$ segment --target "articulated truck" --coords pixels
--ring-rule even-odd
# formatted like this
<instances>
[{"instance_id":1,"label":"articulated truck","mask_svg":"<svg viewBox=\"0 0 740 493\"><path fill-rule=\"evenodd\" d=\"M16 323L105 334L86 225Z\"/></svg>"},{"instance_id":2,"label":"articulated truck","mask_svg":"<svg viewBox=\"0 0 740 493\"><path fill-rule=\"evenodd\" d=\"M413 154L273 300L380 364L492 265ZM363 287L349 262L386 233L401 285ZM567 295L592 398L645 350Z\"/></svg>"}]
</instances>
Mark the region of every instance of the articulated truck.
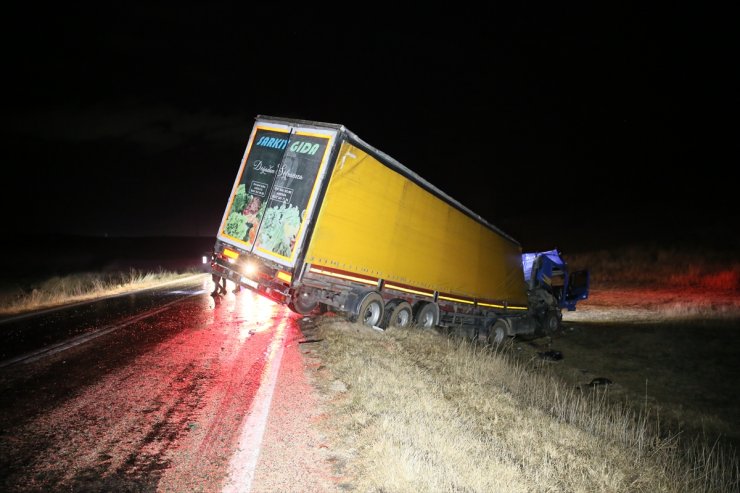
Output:
<instances>
[{"instance_id":1,"label":"articulated truck","mask_svg":"<svg viewBox=\"0 0 740 493\"><path fill-rule=\"evenodd\" d=\"M557 329L563 309L574 310L577 302L588 297L588 272L569 273L559 251L522 254L520 243L395 159L366 143L343 125L257 115L216 238L211 272L286 305L301 315L331 311L366 325L382 328L397 326L445 327L498 344L508 336Z\"/></svg>"}]
</instances>

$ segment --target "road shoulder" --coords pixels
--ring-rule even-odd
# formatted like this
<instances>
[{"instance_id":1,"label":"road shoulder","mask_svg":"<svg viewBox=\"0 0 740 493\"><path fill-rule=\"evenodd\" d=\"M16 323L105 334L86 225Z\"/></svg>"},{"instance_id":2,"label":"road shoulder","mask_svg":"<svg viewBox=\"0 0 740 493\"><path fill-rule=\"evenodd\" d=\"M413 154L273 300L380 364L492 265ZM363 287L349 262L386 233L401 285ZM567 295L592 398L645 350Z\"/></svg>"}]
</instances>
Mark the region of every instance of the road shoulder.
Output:
<instances>
[{"instance_id":1,"label":"road shoulder","mask_svg":"<svg viewBox=\"0 0 740 493\"><path fill-rule=\"evenodd\" d=\"M333 454L328 438L321 432L322 422L326 417L322 410L322 398L315 384L314 376L320 363L311 349L311 343L300 329L300 320L296 320L287 339L273 399L252 486L253 492L328 492L343 491L341 478L336 476L332 466Z\"/></svg>"}]
</instances>

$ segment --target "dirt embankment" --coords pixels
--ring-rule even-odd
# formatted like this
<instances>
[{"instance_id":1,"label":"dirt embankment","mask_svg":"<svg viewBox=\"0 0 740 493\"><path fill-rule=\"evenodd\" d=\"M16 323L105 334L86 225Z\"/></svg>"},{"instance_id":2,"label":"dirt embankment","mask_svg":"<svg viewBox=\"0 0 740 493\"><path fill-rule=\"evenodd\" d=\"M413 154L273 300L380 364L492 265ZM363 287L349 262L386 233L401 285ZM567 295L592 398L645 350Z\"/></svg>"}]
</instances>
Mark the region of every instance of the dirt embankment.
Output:
<instances>
[{"instance_id":1,"label":"dirt embankment","mask_svg":"<svg viewBox=\"0 0 740 493\"><path fill-rule=\"evenodd\" d=\"M562 356L561 360L548 362L569 385L587 388L592 381L605 382L611 396L649 407L653 413L659 413L667 430L669 426L688 432L723 438L723 442L740 443L739 428L740 400L728 399L727 383L740 372L731 353L740 345L740 335L733 329L740 318L740 296L732 290L682 289L613 286L593 289L589 299L578 306L578 311L565 313L563 331L546 338L516 340L514 349L534 359L549 350L557 350ZM306 319L301 322L303 340L299 345L304 373L313 390L311 400L319 405L320 413L309 418L311 425L316 425L321 437L319 444L298 440L296 446L284 449L287 454L298 454L299 460L283 459L283 465L292 463L302 469L313 461L317 461L312 467L315 472L329 470L331 474L321 473L321 484L311 488L315 491L351 490L368 482L362 461L372 454L373 443L347 441L347 436L364 437L362 427L372 427L374 418L355 409L351 415L339 416L331 414L339 408L354 409L347 399L355 399L347 381L339 378L332 365L325 360L327 341L321 340L312 320ZM280 425L275 423L271 446L277 449L292 441L280 438ZM377 481L386 481L381 470L371 470ZM273 478L293 475L271 468ZM372 354L357 354L358 358L372 358ZM282 417L290 421L289 412Z\"/></svg>"}]
</instances>

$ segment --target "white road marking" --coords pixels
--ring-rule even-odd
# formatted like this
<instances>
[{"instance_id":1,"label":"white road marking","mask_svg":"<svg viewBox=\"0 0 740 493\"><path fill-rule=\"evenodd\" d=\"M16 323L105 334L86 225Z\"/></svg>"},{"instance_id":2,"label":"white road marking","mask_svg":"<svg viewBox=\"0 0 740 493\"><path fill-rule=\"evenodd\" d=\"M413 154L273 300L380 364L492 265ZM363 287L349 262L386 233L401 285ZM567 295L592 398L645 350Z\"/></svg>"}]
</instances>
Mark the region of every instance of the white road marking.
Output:
<instances>
[{"instance_id":1,"label":"white road marking","mask_svg":"<svg viewBox=\"0 0 740 493\"><path fill-rule=\"evenodd\" d=\"M277 326L276 333L266 354L266 361L258 389L253 399L248 415L241 428L235 454L231 457L227 479L221 493L250 493L266 425L284 350L285 330L289 320L284 320Z\"/></svg>"},{"instance_id":2,"label":"white road marking","mask_svg":"<svg viewBox=\"0 0 740 493\"><path fill-rule=\"evenodd\" d=\"M107 334L132 324L139 321L150 317L169 309L173 304L178 303L192 296L203 294L206 290L199 290L185 297L170 302L158 308L129 318L119 323L103 327L92 332L83 334L67 340L0 362L0 368L19 363L30 363L51 355L61 352Z\"/></svg>"}]
</instances>

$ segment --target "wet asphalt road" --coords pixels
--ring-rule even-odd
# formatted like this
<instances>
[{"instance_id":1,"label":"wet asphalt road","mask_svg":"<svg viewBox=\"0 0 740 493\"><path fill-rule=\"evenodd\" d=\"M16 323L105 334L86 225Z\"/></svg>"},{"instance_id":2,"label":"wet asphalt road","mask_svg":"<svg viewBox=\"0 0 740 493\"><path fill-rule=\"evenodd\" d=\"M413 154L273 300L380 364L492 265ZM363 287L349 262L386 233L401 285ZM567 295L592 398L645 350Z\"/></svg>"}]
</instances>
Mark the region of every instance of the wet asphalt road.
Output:
<instances>
[{"instance_id":1,"label":"wet asphalt road","mask_svg":"<svg viewBox=\"0 0 740 493\"><path fill-rule=\"evenodd\" d=\"M112 324L118 324L122 321L154 309L166 303L183 299L201 291L202 287L197 285L161 288L77 304L67 308L45 310L35 314L0 319L0 366L5 366L9 361L34 351L68 340L73 337L94 332Z\"/></svg>"},{"instance_id":2,"label":"wet asphalt road","mask_svg":"<svg viewBox=\"0 0 740 493\"><path fill-rule=\"evenodd\" d=\"M217 491L226 474L240 426L258 389L268 347L276 334L293 334L296 317L283 307L245 291L216 300L209 295L211 282L200 279L197 283L147 291L0 323L0 491Z\"/></svg>"}]
</instances>

